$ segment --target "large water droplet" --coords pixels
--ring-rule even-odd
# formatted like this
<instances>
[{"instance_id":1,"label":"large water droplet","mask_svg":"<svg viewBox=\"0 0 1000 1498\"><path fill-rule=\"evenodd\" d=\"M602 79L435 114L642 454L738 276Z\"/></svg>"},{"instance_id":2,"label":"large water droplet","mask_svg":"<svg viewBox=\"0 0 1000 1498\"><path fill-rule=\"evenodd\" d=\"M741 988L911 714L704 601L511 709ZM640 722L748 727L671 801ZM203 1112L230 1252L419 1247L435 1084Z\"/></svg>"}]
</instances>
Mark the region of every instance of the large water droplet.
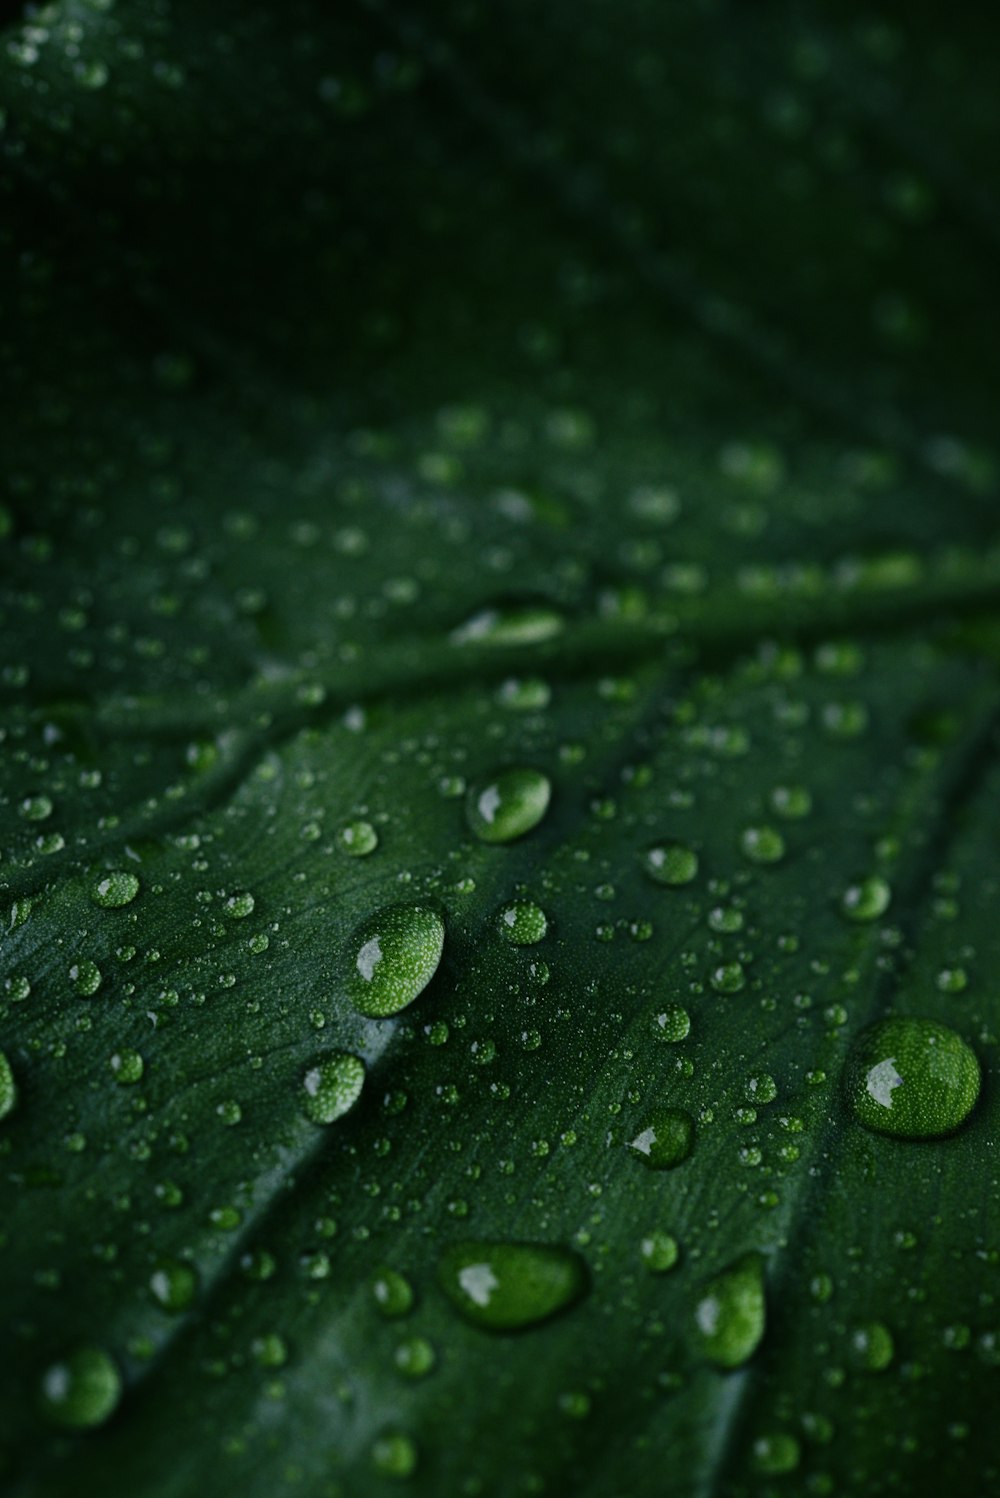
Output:
<instances>
[{"instance_id":1,"label":"large water droplet","mask_svg":"<svg viewBox=\"0 0 1000 1498\"><path fill-rule=\"evenodd\" d=\"M42 1379L42 1408L52 1422L73 1429L85 1429L100 1425L108 1419L118 1405L122 1390L121 1376L112 1358L100 1348L80 1348L47 1370Z\"/></svg>"},{"instance_id":2,"label":"large water droplet","mask_svg":"<svg viewBox=\"0 0 1000 1498\"><path fill-rule=\"evenodd\" d=\"M951 1133L965 1121L978 1098L981 1076L978 1058L965 1041L952 1029L931 1020L897 1016L875 1023L858 1036L847 1071L847 1093L856 1118L867 1127L896 1137L913 1139L938 1137Z\"/></svg>"},{"instance_id":3,"label":"large water droplet","mask_svg":"<svg viewBox=\"0 0 1000 1498\"><path fill-rule=\"evenodd\" d=\"M303 1082L305 1095L304 1110L310 1120L319 1124L330 1124L346 1114L354 1105L360 1096L365 1078L365 1066L359 1058L346 1052L321 1059L306 1072Z\"/></svg>"},{"instance_id":4,"label":"large water droplet","mask_svg":"<svg viewBox=\"0 0 1000 1498\"><path fill-rule=\"evenodd\" d=\"M558 1245L474 1241L458 1243L448 1248L439 1263L439 1281L445 1293L466 1318L477 1325L494 1330L512 1330L536 1325L580 1299L587 1287L587 1273L583 1260L573 1251Z\"/></svg>"},{"instance_id":5,"label":"large water droplet","mask_svg":"<svg viewBox=\"0 0 1000 1498\"><path fill-rule=\"evenodd\" d=\"M539 906L529 901L513 901L502 910L500 916L500 928L507 940L516 945L530 945L541 941L547 933L548 923L545 913Z\"/></svg>"},{"instance_id":6,"label":"large water droplet","mask_svg":"<svg viewBox=\"0 0 1000 1498\"><path fill-rule=\"evenodd\" d=\"M466 804L466 818L471 829L480 840L489 843L506 843L524 835L540 822L548 808L551 790L550 781L542 772L531 768L513 768L501 772L486 784L471 791Z\"/></svg>"},{"instance_id":7,"label":"large water droplet","mask_svg":"<svg viewBox=\"0 0 1000 1498\"><path fill-rule=\"evenodd\" d=\"M639 1133L630 1141L629 1146L651 1169L670 1169L680 1164L690 1154L694 1136L693 1120L688 1113L680 1109L662 1109L652 1114L645 1122Z\"/></svg>"},{"instance_id":8,"label":"large water droplet","mask_svg":"<svg viewBox=\"0 0 1000 1498\"><path fill-rule=\"evenodd\" d=\"M429 906L415 905L385 906L358 928L351 942L348 977L350 995L357 1010L368 1017L384 1017L396 1014L414 1001L429 983L439 965L444 941L444 925L440 915Z\"/></svg>"},{"instance_id":9,"label":"large water droplet","mask_svg":"<svg viewBox=\"0 0 1000 1498\"><path fill-rule=\"evenodd\" d=\"M722 1368L735 1368L747 1361L758 1346L764 1334L766 1319L762 1260L758 1254L748 1254L727 1268L706 1285L694 1308L694 1344L704 1358Z\"/></svg>"}]
</instances>

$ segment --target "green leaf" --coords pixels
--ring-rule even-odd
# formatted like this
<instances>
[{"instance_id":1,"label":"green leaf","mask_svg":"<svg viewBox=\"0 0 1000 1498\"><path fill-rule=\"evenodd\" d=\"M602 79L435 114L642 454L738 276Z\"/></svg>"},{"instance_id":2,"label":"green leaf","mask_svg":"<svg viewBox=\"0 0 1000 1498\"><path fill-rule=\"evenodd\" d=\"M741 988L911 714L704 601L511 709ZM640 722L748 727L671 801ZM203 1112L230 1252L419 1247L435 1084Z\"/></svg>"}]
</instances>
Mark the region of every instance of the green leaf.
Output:
<instances>
[{"instance_id":1,"label":"green leaf","mask_svg":"<svg viewBox=\"0 0 1000 1498\"><path fill-rule=\"evenodd\" d=\"M910 6L904 27L854 7L450 0L149 5L73 0L8 23L0 69L7 415L0 525L0 1277L5 1335L0 1473L17 1498L79 1494L416 1495L730 1498L777 1493L984 1495L998 1487L993 1411L1000 1352L996 1049L1000 525L996 477L996 24L988 14Z\"/></svg>"}]
</instances>

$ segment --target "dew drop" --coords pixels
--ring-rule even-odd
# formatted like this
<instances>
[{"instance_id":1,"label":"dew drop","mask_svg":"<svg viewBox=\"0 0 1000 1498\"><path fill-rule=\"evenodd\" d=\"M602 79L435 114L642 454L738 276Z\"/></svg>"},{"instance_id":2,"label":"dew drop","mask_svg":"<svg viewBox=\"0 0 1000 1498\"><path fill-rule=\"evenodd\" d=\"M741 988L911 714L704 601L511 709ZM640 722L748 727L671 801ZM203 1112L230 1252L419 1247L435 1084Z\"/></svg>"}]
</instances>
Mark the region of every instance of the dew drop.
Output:
<instances>
[{"instance_id":1,"label":"dew drop","mask_svg":"<svg viewBox=\"0 0 1000 1498\"><path fill-rule=\"evenodd\" d=\"M103 1349L84 1347L70 1354L66 1359L51 1365L42 1378L42 1406L45 1413L54 1423L70 1429L86 1429L101 1425L111 1416L120 1401L122 1386L120 1372L112 1359Z\"/></svg>"},{"instance_id":2,"label":"dew drop","mask_svg":"<svg viewBox=\"0 0 1000 1498\"><path fill-rule=\"evenodd\" d=\"M153 1298L162 1309L174 1314L178 1314L188 1309L195 1299L198 1288L197 1272L189 1265L177 1259L166 1259L158 1264L150 1277L149 1286Z\"/></svg>"},{"instance_id":3,"label":"dew drop","mask_svg":"<svg viewBox=\"0 0 1000 1498\"><path fill-rule=\"evenodd\" d=\"M766 1319L762 1261L758 1254L748 1254L734 1263L707 1284L696 1303L694 1313L694 1344L704 1358L722 1368L735 1368L746 1362L757 1348L764 1334Z\"/></svg>"},{"instance_id":4,"label":"dew drop","mask_svg":"<svg viewBox=\"0 0 1000 1498\"><path fill-rule=\"evenodd\" d=\"M431 907L413 904L384 907L357 928L351 943L348 977L348 986L354 1006L361 1014L378 1018L396 1014L413 1002L430 982L439 965L444 943L444 925L440 915Z\"/></svg>"},{"instance_id":5,"label":"dew drop","mask_svg":"<svg viewBox=\"0 0 1000 1498\"><path fill-rule=\"evenodd\" d=\"M505 906L500 915L500 929L507 940L516 945L530 945L540 942L546 935L548 928L547 917L540 907L530 901L515 901Z\"/></svg>"},{"instance_id":6,"label":"dew drop","mask_svg":"<svg viewBox=\"0 0 1000 1498\"><path fill-rule=\"evenodd\" d=\"M6 1118L16 1107L18 1095L17 1085L9 1059L5 1053L0 1050L0 1119Z\"/></svg>"},{"instance_id":7,"label":"dew drop","mask_svg":"<svg viewBox=\"0 0 1000 1498\"><path fill-rule=\"evenodd\" d=\"M783 858L785 853L785 843L782 834L772 827L764 825L745 828L740 837L740 847L743 854L748 860L756 864L765 865L775 864Z\"/></svg>"},{"instance_id":8,"label":"dew drop","mask_svg":"<svg viewBox=\"0 0 1000 1498\"><path fill-rule=\"evenodd\" d=\"M370 822L365 820L355 820L341 827L336 834L336 842L341 851L353 857L363 857L372 853L378 846L378 834Z\"/></svg>"},{"instance_id":9,"label":"dew drop","mask_svg":"<svg viewBox=\"0 0 1000 1498\"><path fill-rule=\"evenodd\" d=\"M75 993L80 996L87 997L93 996L101 986L102 975L96 964L89 960L81 959L74 963L69 970L69 978Z\"/></svg>"},{"instance_id":10,"label":"dew drop","mask_svg":"<svg viewBox=\"0 0 1000 1498\"><path fill-rule=\"evenodd\" d=\"M238 892L228 896L223 905L224 913L231 919L243 919L251 914L255 905L254 896L248 892Z\"/></svg>"},{"instance_id":11,"label":"dew drop","mask_svg":"<svg viewBox=\"0 0 1000 1498\"><path fill-rule=\"evenodd\" d=\"M664 1273L674 1268L679 1259L679 1247L675 1238L666 1232L656 1230L644 1237L640 1244L640 1254L643 1262L647 1269L654 1273Z\"/></svg>"},{"instance_id":12,"label":"dew drop","mask_svg":"<svg viewBox=\"0 0 1000 1498\"><path fill-rule=\"evenodd\" d=\"M542 605L501 608L487 608L477 612L452 631L449 638L454 645L474 645L484 647L503 647L540 643L557 637L564 630L564 619L556 610Z\"/></svg>"},{"instance_id":13,"label":"dew drop","mask_svg":"<svg viewBox=\"0 0 1000 1498\"><path fill-rule=\"evenodd\" d=\"M408 1478L415 1472L418 1462L418 1454L416 1446L412 1438L403 1432L390 1431L384 1433L376 1439L371 1450L371 1457L373 1468L380 1476L392 1479L403 1480Z\"/></svg>"},{"instance_id":14,"label":"dew drop","mask_svg":"<svg viewBox=\"0 0 1000 1498\"><path fill-rule=\"evenodd\" d=\"M433 1346L426 1338L415 1336L406 1339L397 1346L394 1355L394 1362L397 1369L407 1377L415 1379L424 1377L432 1371L436 1363L436 1356Z\"/></svg>"},{"instance_id":15,"label":"dew drop","mask_svg":"<svg viewBox=\"0 0 1000 1498\"><path fill-rule=\"evenodd\" d=\"M116 1081L121 1085L134 1085L141 1080L144 1070L144 1062L142 1056L134 1050L122 1049L111 1056L109 1064Z\"/></svg>"},{"instance_id":16,"label":"dew drop","mask_svg":"<svg viewBox=\"0 0 1000 1498\"><path fill-rule=\"evenodd\" d=\"M890 1331L884 1324L878 1321L872 1321L854 1328L851 1334L851 1348L852 1358L856 1366L866 1372L882 1372L892 1363L895 1351L894 1340Z\"/></svg>"},{"instance_id":17,"label":"dew drop","mask_svg":"<svg viewBox=\"0 0 1000 1498\"><path fill-rule=\"evenodd\" d=\"M92 897L99 906L110 909L120 908L131 903L139 892L140 882L136 875L128 871L114 871L104 876L93 886Z\"/></svg>"},{"instance_id":18,"label":"dew drop","mask_svg":"<svg viewBox=\"0 0 1000 1498\"><path fill-rule=\"evenodd\" d=\"M491 1330L505 1331L534 1326L575 1303L587 1289L587 1273L583 1260L573 1251L558 1245L477 1241L457 1243L447 1249L439 1262L438 1275L442 1290L468 1321Z\"/></svg>"},{"instance_id":19,"label":"dew drop","mask_svg":"<svg viewBox=\"0 0 1000 1498\"><path fill-rule=\"evenodd\" d=\"M414 1293L412 1287L406 1277L392 1268L383 1267L375 1271L370 1283L372 1299L382 1315L388 1319L396 1319L409 1313L414 1303Z\"/></svg>"},{"instance_id":20,"label":"dew drop","mask_svg":"<svg viewBox=\"0 0 1000 1498\"><path fill-rule=\"evenodd\" d=\"M318 1124L331 1124L344 1115L354 1106L360 1096L366 1076L364 1063L357 1057L346 1052L321 1059L306 1072L303 1082L305 1097L303 1110L311 1121Z\"/></svg>"},{"instance_id":21,"label":"dew drop","mask_svg":"<svg viewBox=\"0 0 1000 1498\"><path fill-rule=\"evenodd\" d=\"M931 1020L897 1016L877 1022L858 1036L846 1074L847 1095L856 1118L865 1126L882 1133L908 1139L931 1138L947 1135L963 1124L978 1098L981 1077L977 1055L954 1030Z\"/></svg>"},{"instance_id":22,"label":"dew drop","mask_svg":"<svg viewBox=\"0 0 1000 1498\"><path fill-rule=\"evenodd\" d=\"M840 901L840 910L849 920L860 923L872 922L880 918L888 908L891 900L891 888L887 881L880 876L875 875L863 879L849 886L844 892Z\"/></svg>"},{"instance_id":23,"label":"dew drop","mask_svg":"<svg viewBox=\"0 0 1000 1498\"><path fill-rule=\"evenodd\" d=\"M644 850L641 856L641 863L648 876L656 883L671 887L679 887L691 883L698 873L699 863L698 855L691 848L676 842L656 844Z\"/></svg>"},{"instance_id":24,"label":"dew drop","mask_svg":"<svg viewBox=\"0 0 1000 1498\"><path fill-rule=\"evenodd\" d=\"M649 1168L658 1170L675 1168L690 1155L694 1137L694 1127L692 1117L682 1109L671 1109L658 1110L645 1121L641 1130L629 1143L629 1148L638 1155Z\"/></svg>"},{"instance_id":25,"label":"dew drop","mask_svg":"<svg viewBox=\"0 0 1000 1498\"><path fill-rule=\"evenodd\" d=\"M501 772L484 785L472 789L466 801L466 819L471 830L481 841L489 843L506 843L522 836L537 826L544 816L550 801L551 785L547 776L533 768L512 768Z\"/></svg>"},{"instance_id":26,"label":"dew drop","mask_svg":"<svg viewBox=\"0 0 1000 1498\"><path fill-rule=\"evenodd\" d=\"M687 1010L681 1006L674 1004L667 1007L654 1015L655 1032L662 1040L672 1043L683 1041L690 1034L691 1024L690 1017Z\"/></svg>"}]
</instances>

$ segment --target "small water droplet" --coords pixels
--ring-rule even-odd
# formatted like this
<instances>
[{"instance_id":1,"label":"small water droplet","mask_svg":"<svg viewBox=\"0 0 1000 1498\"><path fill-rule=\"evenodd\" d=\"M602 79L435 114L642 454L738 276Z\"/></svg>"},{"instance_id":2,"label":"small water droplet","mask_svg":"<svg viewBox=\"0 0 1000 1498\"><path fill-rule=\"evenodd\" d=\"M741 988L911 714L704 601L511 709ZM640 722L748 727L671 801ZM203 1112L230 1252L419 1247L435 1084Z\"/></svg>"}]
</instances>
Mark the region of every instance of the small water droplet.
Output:
<instances>
[{"instance_id":1,"label":"small water droplet","mask_svg":"<svg viewBox=\"0 0 1000 1498\"><path fill-rule=\"evenodd\" d=\"M642 866L649 877L656 883L670 887L679 887L691 883L698 873L699 863L698 855L690 848L678 842L657 843L641 853Z\"/></svg>"},{"instance_id":2,"label":"small water droplet","mask_svg":"<svg viewBox=\"0 0 1000 1498\"><path fill-rule=\"evenodd\" d=\"M378 845L378 833L369 821L359 819L346 824L339 829L336 835L337 844L343 853L356 857L363 857L372 853Z\"/></svg>"},{"instance_id":3,"label":"small water droplet","mask_svg":"<svg viewBox=\"0 0 1000 1498\"><path fill-rule=\"evenodd\" d=\"M456 1243L444 1252L438 1270L440 1284L451 1301L470 1322L487 1329L505 1331L534 1326L576 1302L587 1289L587 1274L583 1260L573 1251L558 1245L473 1241Z\"/></svg>"},{"instance_id":4,"label":"small water droplet","mask_svg":"<svg viewBox=\"0 0 1000 1498\"><path fill-rule=\"evenodd\" d=\"M382 1315L388 1319L395 1319L406 1315L411 1309L414 1303L414 1292L408 1280L401 1273L391 1268L383 1267L375 1271L370 1283L372 1298Z\"/></svg>"},{"instance_id":5,"label":"small water droplet","mask_svg":"<svg viewBox=\"0 0 1000 1498\"><path fill-rule=\"evenodd\" d=\"M671 1169L683 1162L690 1154L694 1137L694 1125L691 1116L682 1109L669 1108L659 1110L648 1117L640 1131L629 1143L629 1148L637 1154L647 1166L653 1169Z\"/></svg>"},{"instance_id":6,"label":"small water droplet","mask_svg":"<svg viewBox=\"0 0 1000 1498\"><path fill-rule=\"evenodd\" d=\"M339 1053L320 1060L306 1072L303 1082L305 1095L304 1110L310 1121L319 1124L329 1124L340 1118L352 1108L360 1096L366 1076L364 1064L358 1057L347 1053Z\"/></svg>"},{"instance_id":7,"label":"small water droplet","mask_svg":"<svg viewBox=\"0 0 1000 1498\"><path fill-rule=\"evenodd\" d=\"M115 871L101 877L92 888L92 897L99 906L110 909L121 908L134 900L140 889L140 882L137 876L129 871Z\"/></svg>"},{"instance_id":8,"label":"small water droplet","mask_svg":"<svg viewBox=\"0 0 1000 1498\"><path fill-rule=\"evenodd\" d=\"M644 1237L640 1244L640 1253L646 1268L655 1273L664 1273L674 1268L679 1259L679 1247L675 1238L666 1232L656 1230Z\"/></svg>"},{"instance_id":9,"label":"small water droplet","mask_svg":"<svg viewBox=\"0 0 1000 1498\"><path fill-rule=\"evenodd\" d=\"M194 1301L198 1288L198 1277L192 1266L176 1259L167 1259L160 1262L151 1275L149 1283L151 1294L161 1308L175 1315L187 1310Z\"/></svg>"},{"instance_id":10,"label":"small water droplet","mask_svg":"<svg viewBox=\"0 0 1000 1498\"><path fill-rule=\"evenodd\" d=\"M871 922L881 917L888 908L891 901L891 888L887 881L880 876L875 875L863 879L848 886L841 897L840 906L842 912L849 920L860 923Z\"/></svg>"},{"instance_id":11,"label":"small water droplet","mask_svg":"<svg viewBox=\"0 0 1000 1498\"><path fill-rule=\"evenodd\" d=\"M500 928L504 936L514 945L530 945L541 941L547 933L548 923L545 913L539 906L529 901L515 901L504 907L500 915Z\"/></svg>"},{"instance_id":12,"label":"small water droplet","mask_svg":"<svg viewBox=\"0 0 1000 1498\"><path fill-rule=\"evenodd\" d=\"M255 900L253 895L245 891L232 894L225 899L223 907L225 914L231 919L243 919L251 914L255 905Z\"/></svg>"},{"instance_id":13,"label":"small water droplet","mask_svg":"<svg viewBox=\"0 0 1000 1498\"><path fill-rule=\"evenodd\" d=\"M8 1058L5 1052L0 1051L0 1119L6 1118L16 1107L18 1095L17 1084Z\"/></svg>"},{"instance_id":14,"label":"small water droplet","mask_svg":"<svg viewBox=\"0 0 1000 1498\"><path fill-rule=\"evenodd\" d=\"M785 856L785 843L782 834L770 826L762 825L745 828L740 837L740 848L745 857L755 864L766 865L777 863Z\"/></svg>"},{"instance_id":15,"label":"small water droplet","mask_svg":"<svg viewBox=\"0 0 1000 1498\"><path fill-rule=\"evenodd\" d=\"M690 1032L691 1023L688 1011L680 1005L673 1004L654 1015L654 1025L656 1034L666 1042L677 1043L685 1039Z\"/></svg>"}]
</instances>

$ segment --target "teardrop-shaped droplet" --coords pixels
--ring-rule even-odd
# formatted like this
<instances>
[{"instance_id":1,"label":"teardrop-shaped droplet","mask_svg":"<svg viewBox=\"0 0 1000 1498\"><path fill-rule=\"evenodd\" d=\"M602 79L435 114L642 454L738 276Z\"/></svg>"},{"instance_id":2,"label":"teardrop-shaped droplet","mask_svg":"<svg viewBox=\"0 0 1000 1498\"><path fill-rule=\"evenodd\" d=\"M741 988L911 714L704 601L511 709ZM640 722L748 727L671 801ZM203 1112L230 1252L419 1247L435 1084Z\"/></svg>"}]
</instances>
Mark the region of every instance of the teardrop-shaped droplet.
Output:
<instances>
[{"instance_id":1,"label":"teardrop-shaped droplet","mask_svg":"<svg viewBox=\"0 0 1000 1498\"><path fill-rule=\"evenodd\" d=\"M378 1018L396 1014L414 1001L429 983L439 965L444 943L444 924L438 912L429 906L414 904L383 907L356 930L350 946L348 986L355 1008L364 1015Z\"/></svg>"},{"instance_id":2,"label":"teardrop-shaped droplet","mask_svg":"<svg viewBox=\"0 0 1000 1498\"><path fill-rule=\"evenodd\" d=\"M746 1362L757 1348L764 1334L766 1318L762 1259L752 1252L738 1260L718 1275L704 1287L695 1305L693 1339L696 1350L707 1360L722 1368L735 1368Z\"/></svg>"},{"instance_id":3,"label":"teardrop-shaped droplet","mask_svg":"<svg viewBox=\"0 0 1000 1498\"><path fill-rule=\"evenodd\" d=\"M309 1068L303 1080L305 1114L313 1123L329 1124L340 1118L352 1108L360 1096L366 1076L364 1063L357 1057L348 1053L338 1053L322 1059Z\"/></svg>"},{"instance_id":4,"label":"teardrop-shaped droplet","mask_svg":"<svg viewBox=\"0 0 1000 1498\"><path fill-rule=\"evenodd\" d=\"M484 784L473 788L466 802L466 817L469 827L480 840L489 843L506 843L522 836L537 826L544 816L550 801L551 785L547 776L533 768L512 768L501 772Z\"/></svg>"},{"instance_id":5,"label":"teardrop-shaped droplet","mask_svg":"<svg viewBox=\"0 0 1000 1498\"><path fill-rule=\"evenodd\" d=\"M571 1305L584 1294L588 1282L585 1264L577 1253L558 1245L480 1241L460 1242L448 1248L439 1263L439 1282L451 1301L469 1321L487 1329L505 1331L533 1326Z\"/></svg>"},{"instance_id":6,"label":"teardrop-shaped droplet","mask_svg":"<svg viewBox=\"0 0 1000 1498\"><path fill-rule=\"evenodd\" d=\"M454 645L471 645L496 648L540 643L559 636L564 627L564 618L554 609L545 605L523 605L481 609L451 631L450 640Z\"/></svg>"},{"instance_id":7,"label":"teardrop-shaped droplet","mask_svg":"<svg viewBox=\"0 0 1000 1498\"><path fill-rule=\"evenodd\" d=\"M932 1138L950 1134L964 1122L975 1104L980 1090L981 1074L978 1058L966 1042L953 1029L926 1019L897 1016L877 1022L859 1035L848 1066L846 1084L853 1113L862 1124L879 1132L907 1139Z\"/></svg>"},{"instance_id":8,"label":"teardrop-shaped droplet","mask_svg":"<svg viewBox=\"0 0 1000 1498\"><path fill-rule=\"evenodd\" d=\"M50 1366L43 1377L41 1395L43 1411L56 1424L71 1429L87 1429L104 1423L114 1411L120 1400L122 1389L121 1376L113 1360L102 1348L85 1347L73 1352L65 1359Z\"/></svg>"}]
</instances>

